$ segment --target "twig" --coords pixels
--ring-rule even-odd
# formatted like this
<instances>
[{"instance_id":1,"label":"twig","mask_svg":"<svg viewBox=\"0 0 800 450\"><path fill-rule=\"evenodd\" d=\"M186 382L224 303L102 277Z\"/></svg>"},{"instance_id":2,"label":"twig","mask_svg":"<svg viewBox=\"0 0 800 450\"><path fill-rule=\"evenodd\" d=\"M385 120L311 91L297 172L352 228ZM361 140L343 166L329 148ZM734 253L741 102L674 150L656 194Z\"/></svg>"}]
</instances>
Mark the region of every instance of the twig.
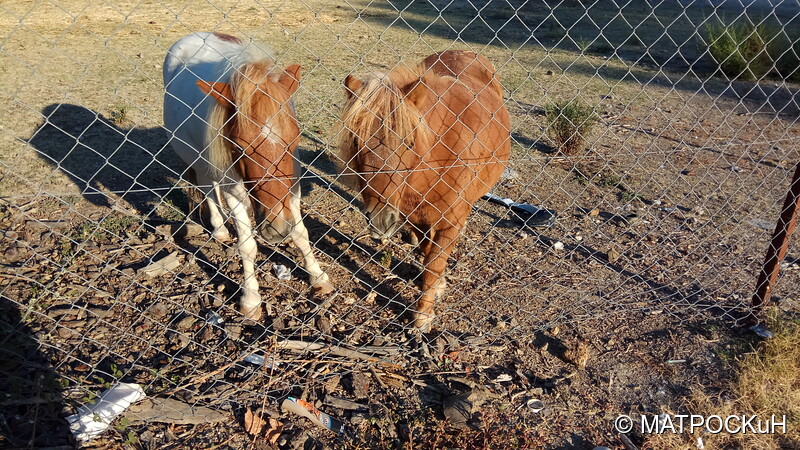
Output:
<instances>
[{"instance_id":1,"label":"twig","mask_svg":"<svg viewBox=\"0 0 800 450\"><path fill-rule=\"evenodd\" d=\"M381 387L385 390L388 390L388 387L383 381L378 374L374 368L370 366L369 369L373 376Z\"/></svg>"},{"instance_id":2,"label":"twig","mask_svg":"<svg viewBox=\"0 0 800 450\"><path fill-rule=\"evenodd\" d=\"M387 364L392 364L388 362L357 351L348 349L335 345L328 345L316 343L292 340L286 340L277 342L277 348L281 349L297 351L326 351L332 354L343 357Z\"/></svg>"}]
</instances>

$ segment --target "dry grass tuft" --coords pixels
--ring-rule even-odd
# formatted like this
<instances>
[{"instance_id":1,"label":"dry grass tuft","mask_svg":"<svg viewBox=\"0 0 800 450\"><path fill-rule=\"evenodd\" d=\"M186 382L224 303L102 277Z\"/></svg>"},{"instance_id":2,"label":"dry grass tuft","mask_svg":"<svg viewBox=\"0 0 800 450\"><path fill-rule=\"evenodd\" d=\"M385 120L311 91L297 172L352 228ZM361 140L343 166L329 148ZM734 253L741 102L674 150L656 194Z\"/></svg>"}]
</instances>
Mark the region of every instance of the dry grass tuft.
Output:
<instances>
[{"instance_id":1,"label":"dry grass tuft","mask_svg":"<svg viewBox=\"0 0 800 450\"><path fill-rule=\"evenodd\" d=\"M645 448L697 449L697 439L702 438L705 450L734 448L753 449L777 449L800 448L800 320L791 320L774 317L769 320L770 327L775 333L775 337L761 343L754 352L745 354L739 361L738 375L724 392L713 396L697 388L687 401L685 413L706 416L717 415L724 418L728 416L757 415L759 419L768 420L774 415L779 423L785 415L785 434L780 426L776 427L776 434L741 433L733 434L723 432L716 434L700 431L693 434L673 434L668 432L660 435L647 435Z\"/></svg>"}]
</instances>

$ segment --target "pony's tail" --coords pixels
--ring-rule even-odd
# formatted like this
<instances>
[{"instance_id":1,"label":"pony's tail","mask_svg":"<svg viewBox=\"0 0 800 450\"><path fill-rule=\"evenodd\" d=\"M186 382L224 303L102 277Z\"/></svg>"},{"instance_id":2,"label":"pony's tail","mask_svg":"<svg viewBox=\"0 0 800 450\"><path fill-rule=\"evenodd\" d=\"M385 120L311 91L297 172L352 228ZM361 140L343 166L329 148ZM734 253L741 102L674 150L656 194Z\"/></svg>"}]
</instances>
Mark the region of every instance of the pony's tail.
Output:
<instances>
[{"instance_id":1,"label":"pony's tail","mask_svg":"<svg viewBox=\"0 0 800 450\"><path fill-rule=\"evenodd\" d=\"M208 119L208 125L206 133L206 157L213 173L214 178L220 179L229 170L233 163L230 145L227 138L231 120L230 110L215 102L211 109Z\"/></svg>"}]
</instances>

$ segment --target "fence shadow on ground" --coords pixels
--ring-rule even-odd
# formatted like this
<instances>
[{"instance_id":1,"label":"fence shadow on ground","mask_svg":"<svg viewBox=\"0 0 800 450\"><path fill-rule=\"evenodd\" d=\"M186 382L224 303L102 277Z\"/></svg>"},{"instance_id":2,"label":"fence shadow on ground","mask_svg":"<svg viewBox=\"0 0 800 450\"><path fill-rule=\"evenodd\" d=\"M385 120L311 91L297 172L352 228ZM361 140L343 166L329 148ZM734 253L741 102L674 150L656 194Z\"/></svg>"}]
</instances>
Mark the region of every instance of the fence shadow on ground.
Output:
<instances>
[{"instance_id":1,"label":"fence shadow on ground","mask_svg":"<svg viewBox=\"0 0 800 450\"><path fill-rule=\"evenodd\" d=\"M0 385L4 386L0 403L0 447L7 448L71 448L72 439L68 424L63 416L62 388L51 362L41 351L42 345L25 323L26 318L21 316L17 303L0 295Z\"/></svg>"},{"instance_id":2,"label":"fence shadow on ground","mask_svg":"<svg viewBox=\"0 0 800 450\"><path fill-rule=\"evenodd\" d=\"M759 82L732 81L713 77L718 67L707 54L703 27L708 23L746 13L753 17L767 17L766 23L783 29L791 37L800 32L795 20L799 8L789 5L773 10L773 6L760 4L728 5L719 9L708 3L696 2L686 5L675 2L662 2L658 5L629 3L621 6L604 1L586 2L575 1L539 2L482 0L468 2L452 1L372 3L362 2L359 7L370 11L360 16L370 23L388 28L404 28L416 34L425 34L473 45L476 52L483 46L494 46L507 49L513 54L516 49L541 50L543 60L555 61L554 55L572 55L579 59L570 63L565 73L577 73L590 77L600 77L612 86L619 82L636 85L653 82L691 93L701 92L712 98L728 98L740 101L752 112L773 112L793 118L800 114L800 91L787 86L778 79ZM625 69L608 67L607 61L623 62ZM664 72L677 81L673 83L664 77ZM661 75L657 81L652 80L655 75Z\"/></svg>"},{"instance_id":3,"label":"fence shadow on ground","mask_svg":"<svg viewBox=\"0 0 800 450\"><path fill-rule=\"evenodd\" d=\"M169 193L186 167L169 148L165 148L167 134L162 128L126 128L116 125L99 113L78 105L68 104L50 104L41 111L45 121L32 135L28 142L38 153L41 158L68 177L78 187L84 199L97 206L110 207L119 197L133 206L140 215L145 216L151 212L147 205L157 205Z\"/></svg>"}]
</instances>

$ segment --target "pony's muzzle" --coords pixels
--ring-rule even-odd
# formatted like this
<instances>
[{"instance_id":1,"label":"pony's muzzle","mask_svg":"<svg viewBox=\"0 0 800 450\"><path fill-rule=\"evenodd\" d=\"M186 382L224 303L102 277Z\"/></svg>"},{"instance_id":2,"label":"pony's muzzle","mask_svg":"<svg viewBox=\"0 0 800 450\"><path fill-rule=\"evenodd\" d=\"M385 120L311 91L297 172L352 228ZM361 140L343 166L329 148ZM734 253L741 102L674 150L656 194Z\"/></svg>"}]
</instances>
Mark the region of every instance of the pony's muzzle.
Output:
<instances>
[{"instance_id":1,"label":"pony's muzzle","mask_svg":"<svg viewBox=\"0 0 800 450\"><path fill-rule=\"evenodd\" d=\"M393 208L383 208L380 212L376 213L369 212L366 214L370 231L373 238L380 239L390 239L399 229L403 223L403 219L399 211Z\"/></svg>"}]
</instances>

